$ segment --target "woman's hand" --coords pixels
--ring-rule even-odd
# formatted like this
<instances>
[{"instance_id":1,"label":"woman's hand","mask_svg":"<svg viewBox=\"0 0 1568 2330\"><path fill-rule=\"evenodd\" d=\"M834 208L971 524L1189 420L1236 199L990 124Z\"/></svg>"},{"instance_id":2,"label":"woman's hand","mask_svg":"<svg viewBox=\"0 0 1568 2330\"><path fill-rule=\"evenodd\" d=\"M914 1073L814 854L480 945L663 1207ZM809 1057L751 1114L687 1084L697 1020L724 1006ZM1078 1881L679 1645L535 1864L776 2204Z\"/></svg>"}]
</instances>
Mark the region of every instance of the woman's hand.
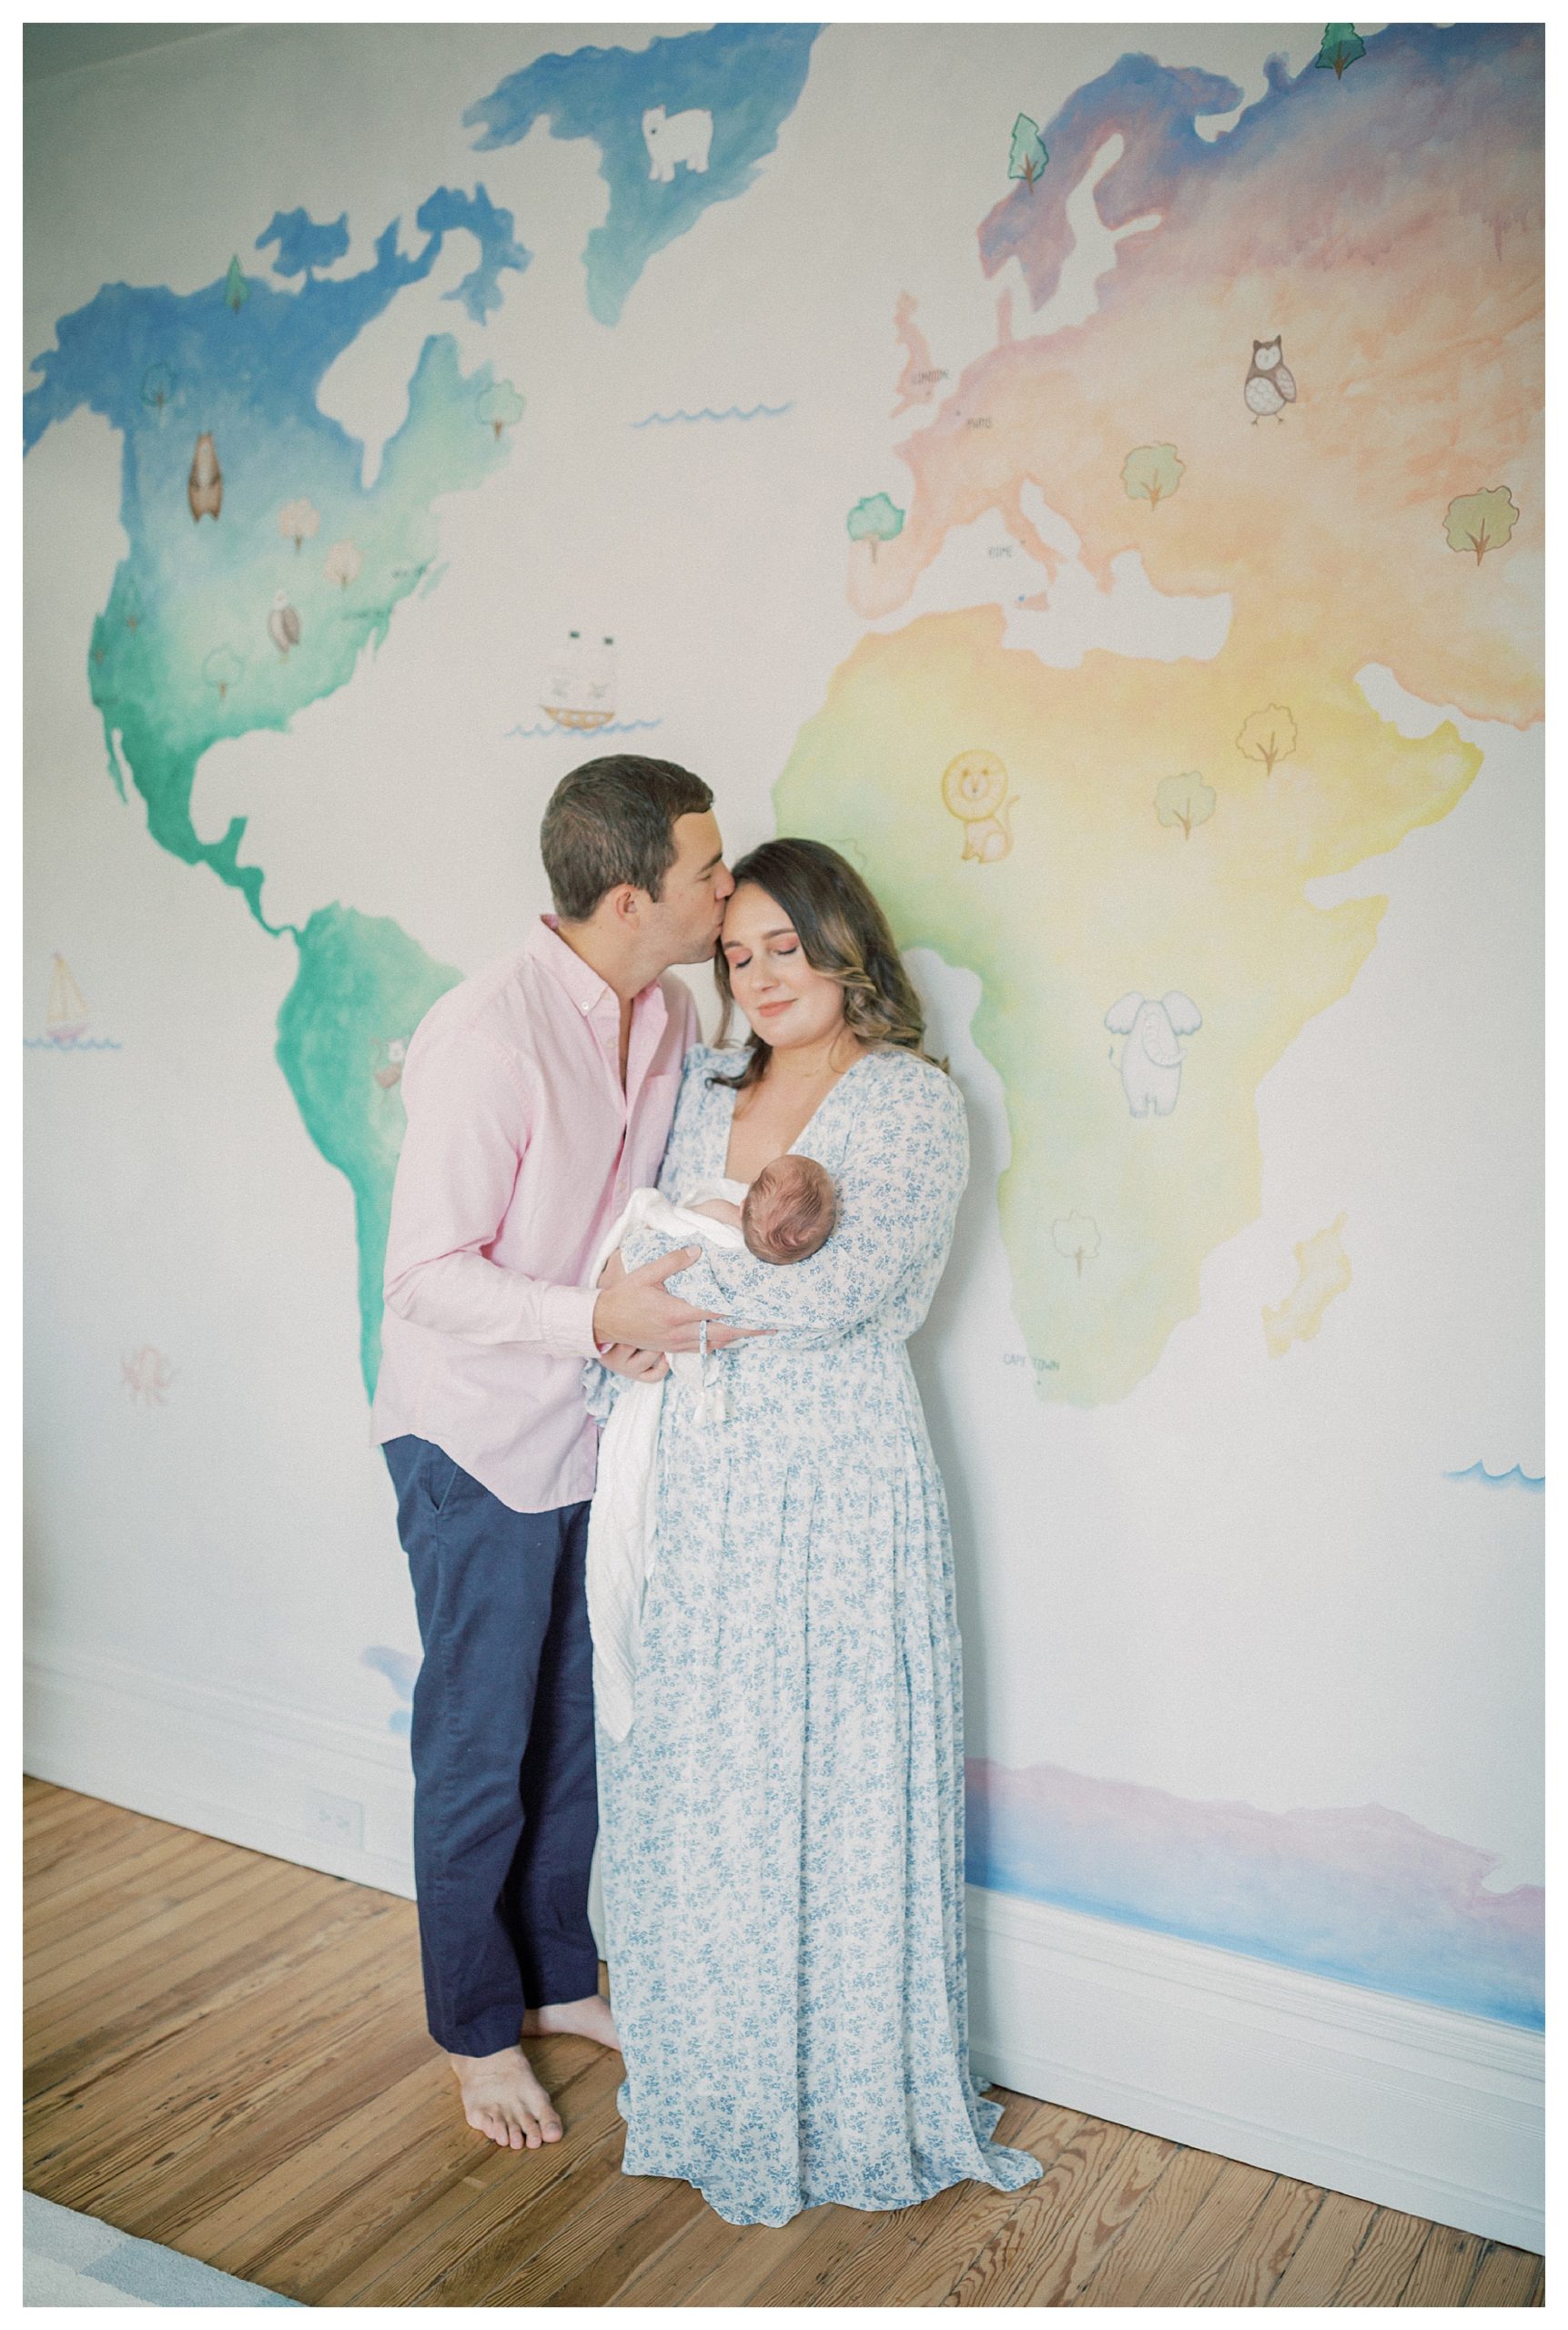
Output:
<instances>
[{"instance_id":1,"label":"woman's hand","mask_svg":"<svg viewBox=\"0 0 1568 2330\"><path fill-rule=\"evenodd\" d=\"M660 1381L669 1371L669 1363L663 1352L647 1350L625 1343L614 1343L599 1352L601 1362L607 1370L632 1380L649 1383Z\"/></svg>"}]
</instances>

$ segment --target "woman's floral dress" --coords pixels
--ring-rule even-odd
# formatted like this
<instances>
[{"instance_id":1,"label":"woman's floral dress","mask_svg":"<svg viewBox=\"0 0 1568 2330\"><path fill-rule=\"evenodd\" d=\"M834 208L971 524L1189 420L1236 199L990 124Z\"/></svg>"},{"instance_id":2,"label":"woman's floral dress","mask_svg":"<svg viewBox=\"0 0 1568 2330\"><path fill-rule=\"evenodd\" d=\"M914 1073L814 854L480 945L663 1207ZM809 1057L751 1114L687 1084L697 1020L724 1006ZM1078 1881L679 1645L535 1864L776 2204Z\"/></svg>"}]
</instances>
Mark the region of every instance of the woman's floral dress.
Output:
<instances>
[{"instance_id":1,"label":"woman's floral dress","mask_svg":"<svg viewBox=\"0 0 1568 2330\"><path fill-rule=\"evenodd\" d=\"M731 2223L778 2225L817 2203L900 2210L968 2177L1012 2191L1042 2173L1033 2156L989 2143L1000 2107L978 2099L969 2069L964 1927L961 1674L949 1521L905 1344L925 1318L945 1261L969 1162L964 1102L946 1074L900 1049L857 1058L794 1146L824 1164L838 1188L839 1225L819 1254L786 1268L716 1251L671 1281L672 1290L745 1324L780 1331L719 1353L727 1414L703 1423L693 1391L667 1379L660 1434L658 1527L643 1611L632 1727L618 1745L599 1733L602 1851L613 2006L624 2049L625 2173L685 2178ZM734 1092L708 1079L739 1057L701 1047L689 1055L660 1186L669 1196L723 1173ZM605 1415L619 1380L590 1365L590 1404ZM632 1268L668 1245L646 1237L624 1257Z\"/></svg>"}]
</instances>

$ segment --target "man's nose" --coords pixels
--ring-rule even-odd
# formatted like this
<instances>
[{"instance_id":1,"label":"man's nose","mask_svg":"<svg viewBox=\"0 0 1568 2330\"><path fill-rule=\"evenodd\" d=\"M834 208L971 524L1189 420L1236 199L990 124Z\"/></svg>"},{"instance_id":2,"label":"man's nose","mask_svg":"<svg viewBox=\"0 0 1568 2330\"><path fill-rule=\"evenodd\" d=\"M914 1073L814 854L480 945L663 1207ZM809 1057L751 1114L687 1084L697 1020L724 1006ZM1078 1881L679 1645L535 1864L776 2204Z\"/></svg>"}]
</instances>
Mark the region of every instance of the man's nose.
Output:
<instances>
[{"instance_id":1,"label":"man's nose","mask_svg":"<svg viewBox=\"0 0 1568 2330\"><path fill-rule=\"evenodd\" d=\"M715 888L715 896L721 899L726 899L734 892L735 883L733 875L727 866L721 864L716 876Z\"/></svg>"}]
</instances>

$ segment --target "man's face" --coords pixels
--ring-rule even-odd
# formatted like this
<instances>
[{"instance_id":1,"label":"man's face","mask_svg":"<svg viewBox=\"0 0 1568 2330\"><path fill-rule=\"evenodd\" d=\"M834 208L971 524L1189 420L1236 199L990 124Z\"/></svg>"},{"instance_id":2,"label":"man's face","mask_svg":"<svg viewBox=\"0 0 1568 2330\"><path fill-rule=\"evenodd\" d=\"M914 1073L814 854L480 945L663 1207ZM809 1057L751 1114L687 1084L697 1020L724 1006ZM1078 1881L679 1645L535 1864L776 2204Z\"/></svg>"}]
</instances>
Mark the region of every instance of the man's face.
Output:
<instances>
[{"instance_id":1,"label":"man's face","mask_svg":"<svg viewBox=\"0 0 1568 2330\"><path fill-rule=\"evenodd\" d=\"M723 846L716 820L711 812L685 814L673 826L677 856L663 881L660 899L650 903L647 926L651 938L656 936L668 963L695 963L711 959L723 922L725 905L735 886L723 857Z\"/></svg>"}]
</instances>

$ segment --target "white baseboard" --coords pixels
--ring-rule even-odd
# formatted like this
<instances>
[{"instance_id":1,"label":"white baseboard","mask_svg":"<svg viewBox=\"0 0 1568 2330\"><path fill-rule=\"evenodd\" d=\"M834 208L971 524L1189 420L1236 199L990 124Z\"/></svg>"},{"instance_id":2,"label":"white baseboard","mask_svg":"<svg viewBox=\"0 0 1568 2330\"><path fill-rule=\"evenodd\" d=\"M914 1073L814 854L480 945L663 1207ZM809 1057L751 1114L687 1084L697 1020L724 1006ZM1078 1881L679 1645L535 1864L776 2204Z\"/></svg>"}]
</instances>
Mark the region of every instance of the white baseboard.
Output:
<instances>
[{"instance_id":1,"label":"white baseboard","mask_svg":"<svg viewBox=\"0 0 1568 2330\"><path fill-rule=\"evenodd\" d=\"M978 2076L1101 2117L1529 2250L1543 2250L1543 2034L1297 1971L1210 1946L974 1888L968 1893L972 2050Z\"/></svg>"},{"instance_id":2,"label":"white baseboard","mask_svg":"<svg viewBox=\"0 0 1568 2330\"><path fill-rule=\"evenodd\" d=\"M976 2072L1020 2092L1533 2251L1543 2249L1542 2035L1296 1971L1215 1948L973 1888L968 1899L972 2043ZM411 1779L404 1740L258 1698L152 1673L120 1661L49 1647L27 1659L24 1765L35 1777L294 1862L411 1899Z\"/></svg>"}]
</instances>

